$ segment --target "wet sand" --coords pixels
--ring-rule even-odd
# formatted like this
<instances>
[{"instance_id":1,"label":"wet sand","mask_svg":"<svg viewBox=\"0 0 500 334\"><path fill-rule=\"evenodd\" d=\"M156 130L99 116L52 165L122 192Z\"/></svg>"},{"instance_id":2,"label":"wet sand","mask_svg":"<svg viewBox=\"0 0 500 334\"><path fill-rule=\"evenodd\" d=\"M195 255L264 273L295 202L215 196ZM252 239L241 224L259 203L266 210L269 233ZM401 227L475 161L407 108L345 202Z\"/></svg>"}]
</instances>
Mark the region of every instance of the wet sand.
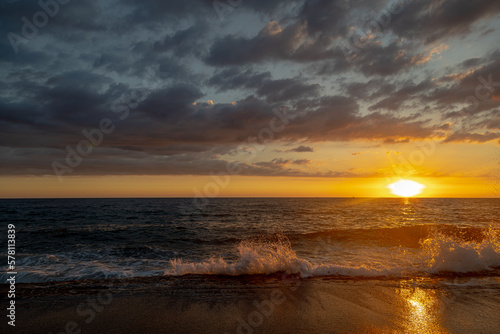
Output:
<instances>
[{"instance_id":1,"label":"wet sand","mask_svg":"<svg viewBox=\"0 0 500 334\"><path fill-rule=\"evenodd\" d=\"M17 284L16 327L7 326L5 314L0 327L2 333L221 333L447 333L500 333L500 285L497 278L488 278L487 282L474 285L455 285L451 288L446 285L444 280L347 280L327 278L302 279L293 276L278 275L271 277L241 276L233 278L212 276L157 277L113 280ZM2 309L6 304L6 285L2 284Z\"/></svg>"}]
</instances>

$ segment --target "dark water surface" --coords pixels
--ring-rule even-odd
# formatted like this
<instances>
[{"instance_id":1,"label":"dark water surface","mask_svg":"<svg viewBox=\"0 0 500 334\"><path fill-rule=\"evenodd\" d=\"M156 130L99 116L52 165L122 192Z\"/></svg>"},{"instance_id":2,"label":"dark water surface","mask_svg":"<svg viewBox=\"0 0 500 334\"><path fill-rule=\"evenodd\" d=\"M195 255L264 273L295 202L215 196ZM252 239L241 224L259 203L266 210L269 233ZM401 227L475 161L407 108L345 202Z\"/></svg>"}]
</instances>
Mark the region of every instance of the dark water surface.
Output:
<instances>
[{"instance_id":1,"label":"dark water surface","mask_svg":"<svg viewBox=\"0 0 500 334\"><path fill-rule=\"evenodd\" d=\"M284 273L297 274L302 277L321 276L344 277L424 277L464 275L475 277L500 277L499 199L409 199L271 198L215 198L202 210L195 208L192 199L34 199L0 200L0 218L5 229L9 223L16 226L16 241L18 282L35 282L166 275L200 274L243 275ZM1 263L7 263L6 254L2 252ZM1 240L2 248L6 249L6 240Z\"/></svg>"}]
</instances>

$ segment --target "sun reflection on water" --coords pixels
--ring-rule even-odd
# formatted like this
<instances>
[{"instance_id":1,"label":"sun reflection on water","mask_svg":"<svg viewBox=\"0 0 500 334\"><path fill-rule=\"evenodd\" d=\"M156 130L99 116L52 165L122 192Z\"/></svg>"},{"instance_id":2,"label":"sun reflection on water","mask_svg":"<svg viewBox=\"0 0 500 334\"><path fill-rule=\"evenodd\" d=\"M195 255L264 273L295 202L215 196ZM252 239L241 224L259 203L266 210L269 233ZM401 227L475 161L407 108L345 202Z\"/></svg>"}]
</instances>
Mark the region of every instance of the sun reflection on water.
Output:
<instances>
[{"instance_id":1,"label":"sun reflection on water","mask_svg":"<svg viewBox=\"0 0 500 334\"><path fill-rule=\"evenodd\" d=\"M438 300L437 291L415 287L409 288L401 288L399 291L400 296L404 299L406 312L405 317L406 321L405 326L406 328L405 333L449 333L440 324L440 304Z\"/></svg>"}]
</instances>

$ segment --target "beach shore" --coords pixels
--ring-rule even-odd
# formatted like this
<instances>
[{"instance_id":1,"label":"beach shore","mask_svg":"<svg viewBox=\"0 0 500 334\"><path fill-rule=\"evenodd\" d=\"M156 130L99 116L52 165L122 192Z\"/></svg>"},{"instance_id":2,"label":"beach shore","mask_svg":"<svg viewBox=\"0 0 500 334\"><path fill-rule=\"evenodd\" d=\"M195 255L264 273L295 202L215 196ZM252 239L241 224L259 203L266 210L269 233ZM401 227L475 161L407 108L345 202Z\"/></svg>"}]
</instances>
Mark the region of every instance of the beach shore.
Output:
<instances>
[{"instance_id":1,"label":"beach shore","mask_svg":"<svg viewBox=\"0 0 500 334\"><path fill-rule=\"evenodd\" d=\"M429 281L385 280L347 280L327 278L303 279L289 275L234 277L181 276L179 277L160 277L19 284L16 302L16 325L14 330L3 317L2 332L31 333L256 333L500 333L500 297L497 278L489 279L489 284L480 284L473 286L454 286L448 289L440 280ZM2 297L6 287L2 285Z\"/></svg>"}]
</instances>

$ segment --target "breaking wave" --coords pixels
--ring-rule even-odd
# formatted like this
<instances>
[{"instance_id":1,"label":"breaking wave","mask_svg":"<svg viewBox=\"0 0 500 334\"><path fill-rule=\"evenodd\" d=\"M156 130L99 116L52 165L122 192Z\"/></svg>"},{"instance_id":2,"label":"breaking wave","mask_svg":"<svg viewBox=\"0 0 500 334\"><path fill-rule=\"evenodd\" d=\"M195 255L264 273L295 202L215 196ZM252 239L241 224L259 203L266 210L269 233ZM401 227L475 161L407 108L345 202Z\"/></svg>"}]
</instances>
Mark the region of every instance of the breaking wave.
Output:
<instances>
[{"instance_id":1,"label":"breaking wave","mask_svg":"<svg viewBox=\"0 0 500 334\"><path fill-rule=\"evenodd\" d=\"M454 233L443 233L439 231L418 240L418 250L411 250L402 246L395 247L394 252L399 256L387 256L381 261L363 262L363 257L359 257L354 261L350 261L347 265L334 262L315 262L298 257L287 237L280 235L264 240L241 241L237 247L238 253L236 260L228 260L221 257L213 257L201 262L186 261L182 259L176 259L170 260L170 268L165 271L165 275L184 275L188 274L209 275L257 275L278 273L297 274L303 277L322 276L373 277L387 276L391 277L439 275L453 275L467 273L482 273L500 269L500 239L498 230L491 229L484 230L473 238L465 238ZM385 254L389 252L387 247L372 246L363 248L364 253L376 253Z\"/></svg>"}]
</instances>

